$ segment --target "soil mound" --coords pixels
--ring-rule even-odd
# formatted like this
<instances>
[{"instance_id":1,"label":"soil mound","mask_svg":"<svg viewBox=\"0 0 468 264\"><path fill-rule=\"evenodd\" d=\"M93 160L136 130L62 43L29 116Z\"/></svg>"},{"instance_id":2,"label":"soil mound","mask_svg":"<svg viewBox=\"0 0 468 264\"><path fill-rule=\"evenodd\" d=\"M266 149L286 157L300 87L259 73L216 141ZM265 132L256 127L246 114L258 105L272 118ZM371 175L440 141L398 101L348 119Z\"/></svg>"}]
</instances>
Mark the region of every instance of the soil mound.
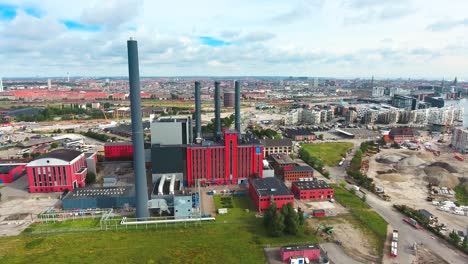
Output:
<instances>
[{"instance_id":1,"label":"soil mound","mask_svg":"<svg viewBox=\"0 0 468 264\"><path fill-rule=\"evenodd\" d=\"M406 157L398 154L381 154L380 156L376 158L376 161L380 163L387 164L397 163L401 161L401 160L405 158Z\"/></svg>"},{"instance_id":2,"label":"soil mound","mask_svg":"<svg viewBox=\"0 0 468 264\"><path fill-rule=\"evenodd\" d=\"M411 155L411 156L406 158L402 160L401 161L398 165L403 166L408 166L415 167L423 165L426 163L425 161L419 158L415 155Z\"/></svg>"},{"instance_id":3,"label":"soil mound","mask_svg":"<svg viewBox=\"0 0 468 264\"><path fill-rule=\"evenodd\" d=\"M441 186L452 188L456 187L459 183L459 179L444 168L436 166L429 166L424 169L424 171L428 177L424 179L431 183L434 184Z\"/></svg>"},{"instance_id":4,"label":"soil mound","mask_svg":"<svg viewBox=\"0 0 468 264\"><path fill-rule=\"evenodd\" d=\"M431 164L428 166L433 167L440 167L446 170L451 173L458 173L458 171L453 167L449 164L445 162L435 162Z\"/></svg>"}]
</instances>

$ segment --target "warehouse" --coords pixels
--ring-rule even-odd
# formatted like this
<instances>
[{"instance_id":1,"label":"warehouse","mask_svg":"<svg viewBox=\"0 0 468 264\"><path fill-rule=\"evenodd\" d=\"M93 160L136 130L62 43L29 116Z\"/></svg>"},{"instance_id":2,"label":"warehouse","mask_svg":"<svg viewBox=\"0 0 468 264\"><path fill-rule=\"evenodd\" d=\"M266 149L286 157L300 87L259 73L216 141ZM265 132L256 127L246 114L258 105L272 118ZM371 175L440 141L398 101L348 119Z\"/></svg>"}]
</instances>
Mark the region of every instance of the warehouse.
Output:
<instances>
[{"instance_id":1,"label":"warehouse","mask_svg":"<svg viewBox=\"0 0 468 264\"><path fill-rule=\"evenodd\" d=\"M273 200L279 210L282 206L291 203L294 205L294 198L293 194L286 186L283 182L278 179L273 177L274 178L251 178L249 181L249 192L251 199L256 207L257 211L262 212L270 206Z\"/></svg>"},{"instance_id":2,"label":"warehouse","mask_svg":"<svg viewBox=\"0 0 468 264\"><path fill-rule=\"evenodd\" d=\"M334 192L333 188L328 185L325 181L313 179L309 181L301 181L293 182L291 189L297 199L304 200L315 200L330 199L334 197Z\"/></svg>"},{"instance_id":3,"label":"warehouse","mask_svg":"<svg viewBox=\"0 0 468 264\"><path fill-rule=\"evenodd\" d=\"M5 183L10 183L14 181L24 174L24 169L26 165L26 163L20 163L16 164L0 164L0 184Z\"/></svg>"},{"instance_id":4,"label":"warehouse","mask_svg":"<svg viewBox=\"0 0 468 264\"><path fill-rule=\"evenodd\" d=\"M85 180L88 170L86 163L86 155L79 151L68 149L58 149L43 155L27 164L26 169L28 177L29 187L29 192L61 192L68 189L70 191L76 188L85 186Z\"/></svg>"},{"instance_id":5,"label":"warehouse","mask_svg":"<svg viewBox=\"0 0 468 264\"><path fill-rule=\"evenodd\" d=\"M79 188L75 189L67 194L62 200L64 210L99 208L126 208L135 206L135 192L133 186L118 186L120 187Z\"/></svg>"}]
</instances>

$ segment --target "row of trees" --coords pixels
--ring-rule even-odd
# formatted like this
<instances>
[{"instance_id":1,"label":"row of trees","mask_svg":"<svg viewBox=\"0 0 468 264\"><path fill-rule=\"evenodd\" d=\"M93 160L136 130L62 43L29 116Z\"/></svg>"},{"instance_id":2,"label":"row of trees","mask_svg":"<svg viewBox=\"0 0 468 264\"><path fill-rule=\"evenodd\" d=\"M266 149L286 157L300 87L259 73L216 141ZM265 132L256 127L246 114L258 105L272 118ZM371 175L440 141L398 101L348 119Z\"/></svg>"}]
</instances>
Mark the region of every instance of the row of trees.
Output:
<instances>
[{"instance_id":1,"label":"row of trees","mask_svg":"<svg viewBox=\"0 0 468 264\"><path fill-rule=\"evenodd\" d=\"M273 139L277 139L281 138L281 135L280 135L275 131L269 128L268 129L264 129L259 126L257 126L251 130L252 132L257 138L262 139L268 138Z\"/></svg>"},{"instance_id":2,"label":"row of trees","mask_svg":"<svg viewBox=\"0 0 468 264\"><path fill-rule=\"evenodd\" d=\"M86 131L88 132L82 133L80 134L83 134L85 136L98 140L105 142L106 142L110 139L111 139L108 135L94 132L90 130Z\"/></svg>"},{"instance_id":3,"label":"row of trees","mask_svg":"<svg viewBox=\"0 0 468 264\"><path fill-rule=\"evenodd\" d=\"M227 127L227 128L231 127L235 120L235 115L233 114L228 117L222 118L221 119L221 127ZM202 132L206 134L213 133L214 133L215 129L215 119L212 119L210 123L204 126L202 126Z\"/></svg>"},{"instance_id":4,"label":"row of trees","mask_svg":"<svg viewBox=\"0 0 468 264\"><path fill-rule=\"evenodd\" d=\"M360 149L356 151L355 155L351 161L350 165L347 171L347 175L355 180L357 184L371 191L375 191L375 185L372 178L366 177L368 176L360 171L363 155L369 151L378 151L379 149L375 145L374 141L369 141L361 143Z\"/></svg>"},{"instance_id":5,"label":"row of trees","mask_svg":"<svg viewBox=\"0 0 468 264\"><path fill-rule=\"evenodd\" d=\"M88 115L91 119L104 118L104 117L101 111L96 109L84 109L77 105L73 105L70 107L63 105L60 107L55 107L49 106L40 111L36 114L32 115L28 114L21 114L16 117L16 121L34 122L49 121L54 120L55 117L59 117L64 120L68 120L72 119L76 115ZM89 104L89 108L92 106Z\"/></svg>"},{"instance_id":6,"label":"row of trees","mask_svg":"<svg viewBox=\"0 0 468 264\"><path fill-rule=\"evenodd\" d=\"M301 159L311 166L316 170L321 173L324 177L329 178L330 175L328 171L323 172L324 165L323 161L319 158L311 154L309 151L305 150L305 148L301 148L299 152Z\"/></svg>"},{"instance_id":7,"label":"row of trees","mask_svg":"<svg viewBox=\"0 0 468 264\"><path fill-rule=\"evenodd\" d=\"M269 208L266 209L263 219L263 223L267 230L270 236L278 237L286 234L293 235L297 235L303 232L303 228L305 220L303 212L300 209L297 213L290 202L285 205L278 211L276 203L272 203Z\"/></svg>"}]
</instances>

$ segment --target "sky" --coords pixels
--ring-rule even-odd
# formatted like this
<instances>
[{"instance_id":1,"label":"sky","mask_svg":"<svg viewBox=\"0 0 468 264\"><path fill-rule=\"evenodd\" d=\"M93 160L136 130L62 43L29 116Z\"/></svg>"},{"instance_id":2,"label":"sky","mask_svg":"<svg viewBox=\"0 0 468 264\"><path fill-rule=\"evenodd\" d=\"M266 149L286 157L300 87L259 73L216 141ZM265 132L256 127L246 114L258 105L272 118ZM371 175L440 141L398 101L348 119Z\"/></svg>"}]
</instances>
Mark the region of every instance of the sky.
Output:
<instances>
[{"instance_id":1,"label":"sky","mask_svg":"<svg viewBox=\"0 0 468 264\"><path fill-rule=\"evenodd\" d=\"M140 75L145 76L296 76L354 78L405 78L452 79L456 77L468 80L468 1L464 0L274 0L199 0L195 1L125 0L40 0L0 0L0 77L29 77L66 76L68 71L71 76L128 76L126 41L131 37L139 41Z\"/></svg>"}]
</instances>

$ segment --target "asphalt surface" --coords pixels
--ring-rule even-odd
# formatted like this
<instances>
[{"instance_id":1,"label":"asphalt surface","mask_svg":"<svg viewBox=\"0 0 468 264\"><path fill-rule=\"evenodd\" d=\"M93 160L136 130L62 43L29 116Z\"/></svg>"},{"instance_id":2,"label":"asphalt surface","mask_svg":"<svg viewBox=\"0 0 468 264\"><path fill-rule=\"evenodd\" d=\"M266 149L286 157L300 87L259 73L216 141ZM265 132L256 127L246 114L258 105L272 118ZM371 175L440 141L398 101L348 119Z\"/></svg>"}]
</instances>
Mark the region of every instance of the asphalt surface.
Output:
<instances>
[{"instance_id":1,"label":"asphalt surface","mask_svg":"<svg viewBox=\"0 0 468 264\"><path fill-rule=\"evenodd\" d=\"M414 242L421 244L451 264L461 264L468 263L468 256L456 249L445 241L437 237L428 231L424 230L418 230L403 221L404 216L394 209L392 203L384 201L370 192L366 197L366 203L387 221L392 228L398 230L400 235L399 240L398 255L396 259L399 263L409 264L413 262L414 257L414 252L412 248ZM328 168L334 181L338 183L345 179L346 169L357 148L355 147L352 152L352 154L348 156L343 165L339 167L332 167ZM384 252L385 256L390 253ZM346 184L349 188L352 185Z\"/></svg>"}]
</instances>

